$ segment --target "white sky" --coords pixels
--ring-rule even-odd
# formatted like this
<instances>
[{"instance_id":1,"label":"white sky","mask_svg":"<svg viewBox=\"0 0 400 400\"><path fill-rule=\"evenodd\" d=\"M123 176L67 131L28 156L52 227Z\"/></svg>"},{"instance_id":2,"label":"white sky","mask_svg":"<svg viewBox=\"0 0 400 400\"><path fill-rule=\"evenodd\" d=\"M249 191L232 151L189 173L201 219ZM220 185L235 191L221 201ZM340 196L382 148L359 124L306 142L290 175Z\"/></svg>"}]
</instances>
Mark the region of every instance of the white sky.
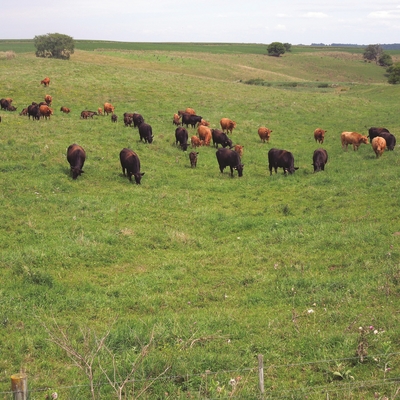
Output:
<instances>
[{"instance_id":1,"label":"white sky","mask_svg":"<svg viewBox=\"0 0 400 400\"><path fill-rule=\"evenodd\" d=\"M268 43L275 41L297 44L326 43L379 44L400 42L400 0L257 0L141 0L77 0L38 2L30 0L2 1L0 16L0 39L31 39L36 35L55 33L67 34L75 39L89 39L136 42L205 42Z\"/></svg>"}]
</instances>

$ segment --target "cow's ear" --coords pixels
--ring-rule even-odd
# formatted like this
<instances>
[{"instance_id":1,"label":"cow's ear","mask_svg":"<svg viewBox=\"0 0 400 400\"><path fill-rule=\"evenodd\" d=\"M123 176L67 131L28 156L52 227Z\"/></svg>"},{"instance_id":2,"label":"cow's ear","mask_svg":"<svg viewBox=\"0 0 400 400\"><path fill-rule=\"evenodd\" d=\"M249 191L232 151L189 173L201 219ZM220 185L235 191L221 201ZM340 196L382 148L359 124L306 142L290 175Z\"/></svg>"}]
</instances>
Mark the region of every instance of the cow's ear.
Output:
<instances>
[{"instance_id":1,"label":"cow's ear","mask_svg":"<svg viewBox=\"0 0 400 400\"><path fill-rule=\"evenodd\" d=\"M146 173L144 172L139 174L141 175L142 176Z\"/></svg>"}]
</instances>

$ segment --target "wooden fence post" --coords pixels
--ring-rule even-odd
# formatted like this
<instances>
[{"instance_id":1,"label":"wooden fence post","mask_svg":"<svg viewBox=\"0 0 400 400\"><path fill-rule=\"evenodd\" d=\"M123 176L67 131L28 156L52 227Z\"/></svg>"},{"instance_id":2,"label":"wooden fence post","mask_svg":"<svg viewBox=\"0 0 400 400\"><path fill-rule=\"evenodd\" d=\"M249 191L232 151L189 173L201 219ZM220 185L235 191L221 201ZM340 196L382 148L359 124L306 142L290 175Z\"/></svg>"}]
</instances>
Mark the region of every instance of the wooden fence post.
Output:
<instances>
[{"instance_id":1,"label":"wooden fence post","mask_svg":"<svg viewBox=\"0 0 400 400\"><path fill-rule=\"evenodd\" d=\"M22 373L16 373L18 374L13 374L11 377L11 389L13 393L13 399L16 400L26 400L27 398L27 375Z\"/></svg>"},{"instance_id":2,"label":"wooden fence post","mask_svg":"<svg viewBox=\"0 0 400 400\"><path fill-rule=\"evenodd\" d=\"M263 360L263 356L264 355L260 354L258 356L258 361L259 379L259 385L260 391L263 396L264 393L264 375Z\"/></svg>"}]
</instances>

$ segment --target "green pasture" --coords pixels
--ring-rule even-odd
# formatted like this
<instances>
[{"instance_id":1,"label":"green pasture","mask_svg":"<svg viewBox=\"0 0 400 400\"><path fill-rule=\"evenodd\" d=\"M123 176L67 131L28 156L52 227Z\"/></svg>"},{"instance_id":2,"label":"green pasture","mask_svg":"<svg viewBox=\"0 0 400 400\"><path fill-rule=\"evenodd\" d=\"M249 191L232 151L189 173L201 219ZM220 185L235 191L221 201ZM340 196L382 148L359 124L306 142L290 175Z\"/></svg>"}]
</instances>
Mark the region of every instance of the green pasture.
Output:
<instances>
[{"instance_id":1,"label":"green pasture","mask_svg":"<svg viewBox=\"0 0 400 400\"><path fill-rule=\"evenodd\" d=\"M400 216L399 147L377 159L370 145L362 145L358 151L341 149L340 132L353 130L366 135L370 126L384 126L397 136L400 131L397 86L387 84L384 69L363 61L360 52L338 49L294 51L279 58L268 57L250 45L232 45L235 51L224 51L229 45L180 46L173 44L150 46L78 42L76 51L69 61L36 58L33 52L18 52L13 60L0 60L1 97L11 97L18 112L0 111L1 246L0 331L0 398L10 399L10 375L23 370L28 376L32 399L41 399L55 391L64 399L92 399L87 376L54 341L63 338L86 360L93 356L94 398L108 399L119 398L104 373L120 384L135 369L124 391L126 398L169 399L262 398L258 387L257 355L264 355L265 398L334 399L394 398L399 394ZM175 146L173 113L190 106L216 129L222 116L236 120L237 126L231 136L233 142L244 145L244 177L219 172L214 147L200 147L197 168L191 170L188 155ZM298 171L293 175L269 174L267 153L272 146L292 151ZM142 185L135 185L122 175L118 154L124 146L132 149L141 157ZM41 102L45 94L52 94L54 113L50 120L32 121L18 113L33 101ZM138 130L123 125L123 112L139 112L153 128L154 143L140 143ZM79 143L87 152L83 175L72 181L65 151L71 143ZM312 151L322 146L314 142L313 131L317 126L327 130L324 146L330 158L324 172L313 174ZM80 120L82 109L96 110L106 102L113 103L119 122L112 123L109 115ZM261 125L273 130L269 144L261 142L256 132ZM46 75L52 80L48 89L39 84ZM103 345L94 357L99 338L106 337ZM70 107L71 114L60 113L60 106ZM0 42L0 51L12 49ZM190 138L197 131L188 127Z\"/></svg>"}]
</instances>

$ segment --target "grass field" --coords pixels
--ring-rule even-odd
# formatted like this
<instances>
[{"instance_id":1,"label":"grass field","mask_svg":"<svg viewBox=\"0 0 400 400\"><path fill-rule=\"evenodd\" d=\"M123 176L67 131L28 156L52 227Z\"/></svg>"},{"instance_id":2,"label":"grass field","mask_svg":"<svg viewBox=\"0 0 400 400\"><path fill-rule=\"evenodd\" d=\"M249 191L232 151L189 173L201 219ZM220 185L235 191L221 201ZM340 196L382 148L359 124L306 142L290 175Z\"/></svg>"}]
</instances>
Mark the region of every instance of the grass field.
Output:
<instances>
[{"instance_id":1,"label":"grass field","mask_svg":"<svg viewBox=\"0 0 400 400\"><path fill-rule=\"evenodd\" d=\"M9 399L10 375L21 370L27 372L32 399L41 399L55 390L62 399L119 398L106 376L117 386L127 377L133 378L124 387L127 398L169 399L262 398L258 389L257 354L264 355L265 398L353 399L399 397L399 287L400 275L399 148L377 159L370 145L362 145L358 152L341 150L340 133L348 130L367 134L369 126L386 126L396 137L399 130L398 87L388 84L382 68L363 61L359 50L295 48L280 58L266 57L262 45L203 45L151 44L108 44L104 43L80 43L69 61L36 58L33 52L25 52L0 43L0 51L15 50L17 58L0 61L3 97L13 97L17 112L0 111L1 242L0 397ZM216 129L222 116L238 122L230 138L244 147L244 177L219 172L214 147L200 147L197 169L191 169L187 154L175 146L173 113L190 106ZM292 151L298 171L293 175L269 174L267 155L272 146ZM132 184L122 174L118 154L123 147L132 148L139 156L144 174L141 185ZM53 95L54 114L50 120L32 121L18 113L33 101L41 102L45 94ZM330 156L325 172L312 173L312 153L317 147L312 134L317 126L328 130L323 146ZM137 129L124 126L122 114L126 112L139 112L153 128L154 143L140 143ZM65 151L72 142L84 146L87 156L83 175L72 181ZM114 125L106 115L80 120L80 111L99 107L111 101L120 120ZM86 373L76 366L60 343L63 339L67 349L74 349L84 362L93 360L93 396ZM273 129L270 144L262 143L256 133L259 125ZM52 79L48 89L39 84L46 75ZM73 109L69 115L59 112L61 105ZM197 131L189 127L189 137Z\"/></svg>"}]
</instances>

